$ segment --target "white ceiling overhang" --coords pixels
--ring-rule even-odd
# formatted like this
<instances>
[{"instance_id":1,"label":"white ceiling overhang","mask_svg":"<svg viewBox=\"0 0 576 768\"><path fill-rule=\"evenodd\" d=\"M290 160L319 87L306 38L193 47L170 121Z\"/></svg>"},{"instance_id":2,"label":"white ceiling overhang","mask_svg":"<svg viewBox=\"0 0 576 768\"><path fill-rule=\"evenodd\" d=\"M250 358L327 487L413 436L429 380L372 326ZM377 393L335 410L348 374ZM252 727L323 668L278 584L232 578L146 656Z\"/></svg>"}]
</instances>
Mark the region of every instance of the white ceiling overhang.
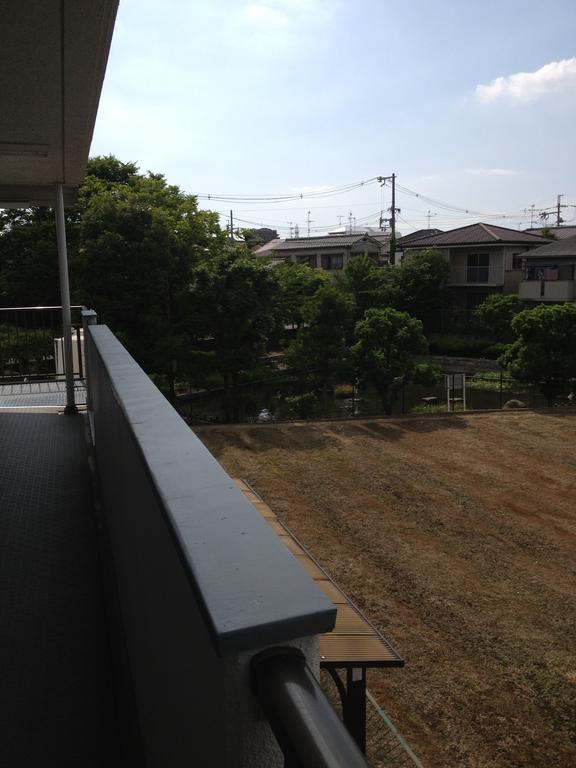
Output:
<instances>
[{"instance_id":1,"label":"white ceiling overhang","mask_svg":"<svg viewBox=\"0 0 576 768\"><path fill-rule=\"evenodd\" d=\"M3 0L0 30L0 207L25 207L29 205L54 205L54 184L62 183L65 203L73 203L85 172L118 4L118 0Z\"/></svg>"}]
</instances>

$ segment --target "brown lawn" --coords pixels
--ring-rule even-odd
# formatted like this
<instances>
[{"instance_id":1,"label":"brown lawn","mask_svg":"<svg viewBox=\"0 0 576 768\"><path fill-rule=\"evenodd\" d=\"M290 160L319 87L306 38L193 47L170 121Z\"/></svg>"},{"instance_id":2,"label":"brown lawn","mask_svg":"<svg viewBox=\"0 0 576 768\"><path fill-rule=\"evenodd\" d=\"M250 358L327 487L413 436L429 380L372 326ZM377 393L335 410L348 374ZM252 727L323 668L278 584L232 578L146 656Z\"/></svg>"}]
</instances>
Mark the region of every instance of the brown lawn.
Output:
<instances>
[{"instance_id":1,"label":"brown lawn","mask_svg":"<svg viewBox=\"0 0 576 768\"><path fill-rule=\"evenodd\" d=\"M371 671L367 684L428 768L451 766L466 768L571 768L576 765L576 418L569 413L501 413L467 416L198 428L196 432L231 474L247 480L406 658L404 670Z\"/></svg>"}]
</instances>

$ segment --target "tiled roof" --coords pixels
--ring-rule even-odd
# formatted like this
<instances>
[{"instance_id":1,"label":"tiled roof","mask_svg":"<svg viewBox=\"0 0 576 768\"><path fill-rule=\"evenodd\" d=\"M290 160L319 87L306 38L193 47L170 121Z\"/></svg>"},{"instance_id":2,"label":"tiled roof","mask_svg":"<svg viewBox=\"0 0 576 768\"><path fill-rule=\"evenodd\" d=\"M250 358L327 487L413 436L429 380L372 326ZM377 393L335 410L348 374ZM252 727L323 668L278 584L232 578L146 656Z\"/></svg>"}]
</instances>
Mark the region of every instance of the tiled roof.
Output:
<instances>
[{"instance_id":1,"label":"tiled roof","mask_svg":"<svg viewBox=\"0 0 576 768\"><path fill-rule=\"evenodd\" d=\"M397 239L397 246L402 246L408 243L421 238L426 237L434 236L438 234L442 234L444 230L434 229L421 229L409 234L403 236Z\"/></svg>"},{"instance_id":2,"label":"tiled roof","mask_svg":"<svg viewBox=\"0 0 576 768\"><path fill-rule=\"evenodd\" d=\"M275 247L275 251L312 249L323 248L338 248L350 246L363 241L379 245L378 241L368 235L357 234L336 235L305 238L294 238L288 239Z\"/></svg>"},{"instance_id":3,"label":"tiled roof","mask_svg":"<svg viewBox=\"0 0 576 768\"><path fill-rule=\"evenodd\" d=\"M565 239L576 235L576 226L551 226L547 228L552 236L553 235L558 239ZM538 228L533 228L525 230L525 232L535 234L542 234L542 227Z\"/></svg>"},{"instance_id":4,"label":"tiled roof","mask_svg":"<svg viewBox=\"0 0 576 768\"><path fill-rule=\"evenodd\" d=\"M269 255L271 251L275 251L278 247L284 240L277 238L268 242L263 245L257 246L254 250L253 248L252 254L260 256Z\"/></svg>"},{"instance_id":5,"label":"tiled roof","mask_svg":"<svg viewBox=\"0 0 576 768\"><path fill-rule=\"evenodd\" d=\"M526 254L526 258L548 258L571 257L576 257L576 234L570 237L553 242L532 250Z\"/></svg>"},{"instance_id":6,"label":"tiled roof","mask_svg":"<svg viewBox=\"0 0 576 768\"><path fill-rule=\"evenodd\" d=\"M480 223L454 229L434 236L420 238L410 246L415 248L439 246L447 246L504 243L517 244L543 244L550 241L540 236L490 224Z\"/></svg>"}]
</instances>

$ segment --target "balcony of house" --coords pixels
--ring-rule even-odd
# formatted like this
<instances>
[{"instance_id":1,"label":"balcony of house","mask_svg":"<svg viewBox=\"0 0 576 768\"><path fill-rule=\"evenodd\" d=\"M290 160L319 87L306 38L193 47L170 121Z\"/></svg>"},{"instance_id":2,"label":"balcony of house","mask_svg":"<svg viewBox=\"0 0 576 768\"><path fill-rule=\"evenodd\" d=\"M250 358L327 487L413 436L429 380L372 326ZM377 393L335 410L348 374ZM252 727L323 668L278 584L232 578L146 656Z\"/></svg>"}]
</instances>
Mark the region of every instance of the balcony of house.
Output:
<instances>
[{"instance_id":1,"label":"balcony of house","mask_svg":"<svg viewBox=\"0 0 576 768\"><path fill-rule=\"evenodd\" d=\"M3 666L1 748L5 764L15 768L37 764L107 766L119 763L137 766L317 766L331 768L363 766L367 666L402 666L402 660L347 602L316 564L308 563L277 520L258 511L249 491L225 472L106 326L96 324L95 312L82 311L83 328L77 328L76 393L82 393L77 414L62 415L67 393L58 387L60 331L35 307L10 318L11 343L2 356L2 371L12 380L3 386L23 389L10 408L10 394L0 403L1 566L6 592L1 652ZM348 670L348 687L339 683L347 730L317 683L321 652L325 668ZM351 648L350 621L360 645L355 668L341 656L343 646ZM345 618L339 639L337 613Z\"/></svg>"},{"instance_id":2,"label":"balcony of house","mask_svg":"<svg viewBox=\"0 0 576 768\"><path fill-rule=\"evenodd\" d=\"M525 271L524 278L519 285L519 298L524 301L547 302L572 302L576 299L574 288L574 264L546 265L528 264Z\"/></svg>"},{"instance_id":3,"label":"balcony of house","mask_svg":"<svg viewBox=\"0 0 576 768\"><path fill-rule=\"evenodd\" d=\"M519 298L523 301L548 302L572 302L575 300L574 285L574 280L542 280L533 279L521 281L519 285Z\"/></svg>"}]
</instances>

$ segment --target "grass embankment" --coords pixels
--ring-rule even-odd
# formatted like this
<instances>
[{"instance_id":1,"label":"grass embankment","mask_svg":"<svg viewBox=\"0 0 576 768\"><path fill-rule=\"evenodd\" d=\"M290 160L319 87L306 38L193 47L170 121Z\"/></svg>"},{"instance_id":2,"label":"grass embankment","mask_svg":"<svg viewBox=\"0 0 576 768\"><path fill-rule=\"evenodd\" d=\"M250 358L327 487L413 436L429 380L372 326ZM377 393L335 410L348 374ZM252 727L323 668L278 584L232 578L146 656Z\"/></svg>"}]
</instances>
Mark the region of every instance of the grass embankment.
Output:
<instances>
[{"instance_id":1,"label":"grass embankment","mask_svg":"<svg viewBox=\"0 0 576 768\"><path fill-rule=\"evenodd\" d=\"M196 431L232 475L247 479L407 659L405 670L370 672L368 684L428 768L567 768L576 764L575 726L576 718L576 575L575 562L576 418L569 413L509 413L497 414L300 424L200 428Z\"/></svg>"}]
</instances>

